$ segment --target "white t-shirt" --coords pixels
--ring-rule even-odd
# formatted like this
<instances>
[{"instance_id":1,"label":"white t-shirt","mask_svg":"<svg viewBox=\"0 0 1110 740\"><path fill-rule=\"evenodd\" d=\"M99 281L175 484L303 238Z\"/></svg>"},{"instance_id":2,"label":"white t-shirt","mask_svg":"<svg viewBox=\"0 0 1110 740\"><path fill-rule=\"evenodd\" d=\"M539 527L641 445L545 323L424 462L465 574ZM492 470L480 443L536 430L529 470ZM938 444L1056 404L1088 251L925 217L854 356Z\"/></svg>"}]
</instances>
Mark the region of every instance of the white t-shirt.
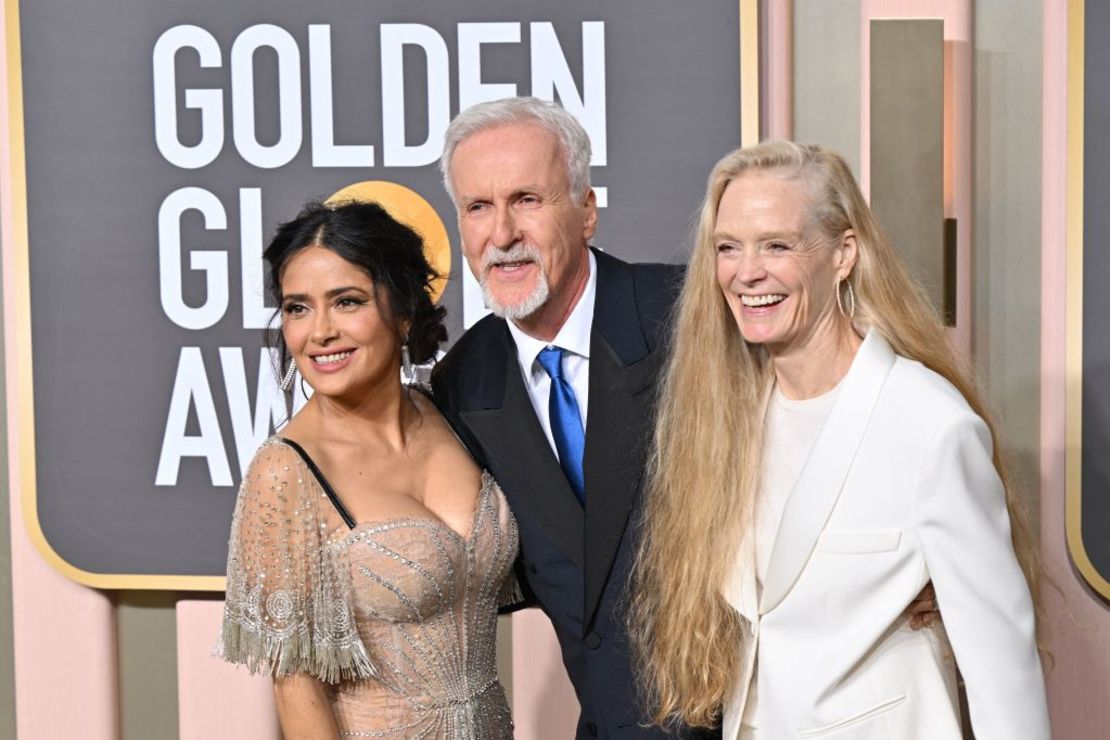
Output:
<instances>
[{"instance_id":1,"label":"white t-shirt","mask_svg":"<svg viewBox=\"0 0 1110 740\"><path fill-rule=\"evenodd\" d=\"M776 385L769 402L764 424L764 450L762 460L762 481L755 505L754 524L757 579L760 585L765 579L771 555L787 500L822 429L836 400L840 385L817 397L801 400L787 399Z\"/></svg>"},{"instance_id":2,"label":"white t-shirt","mask_svg":"<svg viewBox=\"0 0 1110 740\"><path fill-rule=\"evenodd\" d=\"M777 386L773 390L764 421L764 443L761 484L755 504L753 533L755 540L755 559L757 582L760 595L786 504L795 484L836 400L840 388L839 384L831 390L817 397L801 400L792 400L785 397ZM754 670L742 722L750 730L756 729L756 711L758 700L757 671ZM741 736L752 737L750 732Z\"/></svg>"}]
</instances>

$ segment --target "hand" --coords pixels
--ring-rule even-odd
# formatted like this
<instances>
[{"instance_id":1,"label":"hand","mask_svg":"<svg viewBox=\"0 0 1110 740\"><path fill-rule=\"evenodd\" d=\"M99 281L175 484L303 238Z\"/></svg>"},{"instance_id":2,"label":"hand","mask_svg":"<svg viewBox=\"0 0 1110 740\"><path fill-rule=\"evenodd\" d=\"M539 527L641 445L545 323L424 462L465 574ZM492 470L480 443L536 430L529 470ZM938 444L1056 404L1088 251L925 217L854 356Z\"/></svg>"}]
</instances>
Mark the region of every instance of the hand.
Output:
<instances>
[{"instance_id":1,"label":"hand","mask_svg":"<svg viewBox=\"0 0 1110 740\"><path fill-rule=\"evenodd\" d=\"M914 630L919 630L941 622L941 616L937 605L935 591L930 581L902 613L909 618L909 625Z\"/></svg>"}]
</instances>

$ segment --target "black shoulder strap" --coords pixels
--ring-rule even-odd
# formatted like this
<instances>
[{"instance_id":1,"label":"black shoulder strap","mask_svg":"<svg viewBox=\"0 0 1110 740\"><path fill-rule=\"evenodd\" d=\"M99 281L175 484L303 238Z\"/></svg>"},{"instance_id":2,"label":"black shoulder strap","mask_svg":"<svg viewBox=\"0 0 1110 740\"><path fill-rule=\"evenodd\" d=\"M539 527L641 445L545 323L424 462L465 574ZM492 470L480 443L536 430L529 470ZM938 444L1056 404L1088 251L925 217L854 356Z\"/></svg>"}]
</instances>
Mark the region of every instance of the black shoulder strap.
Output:
<instances>
[{"instance_id":1,"label":"black shoulder strap","mask_svg":"<svg viewBox=\"0 0 1110 740\"><path fill-rule=\"evenodd\" d=\"M299 444L288 438L279 437L280 441L293 449L303 460L310 471L324 490L328 498L350 530L357 524L341 502L338 496L315 463L307 453Z\"/></svg>"}]
</instances>

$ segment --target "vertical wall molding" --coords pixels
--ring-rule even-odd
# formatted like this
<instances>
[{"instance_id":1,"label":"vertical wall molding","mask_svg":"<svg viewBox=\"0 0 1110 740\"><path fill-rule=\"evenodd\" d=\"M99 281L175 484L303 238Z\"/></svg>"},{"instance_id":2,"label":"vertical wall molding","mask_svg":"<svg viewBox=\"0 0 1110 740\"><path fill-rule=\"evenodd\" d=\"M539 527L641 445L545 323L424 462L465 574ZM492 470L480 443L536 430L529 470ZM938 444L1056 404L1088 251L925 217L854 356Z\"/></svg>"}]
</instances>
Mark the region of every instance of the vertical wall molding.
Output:
<instances>
[{"instance_id":1,"label":"vertical wall molding","mask_svg":"<svg viewBox=\"0 0 1110 740\"><path fill-rule=\"evenodd\" d=\"M944 306L944 50L943 19L872 19L870 23L870 172L872 209L917 281L922 284L938 313Z\"/></svg>"},{"instance_id":2,"label":"vertical wall molding","mask_svg":"<svg viewBox=\"0 0 1110 740\"><path fill-rule=\"evenodd\" d=\"M958 350L971 354L974 317L973 298L975 235L975 221L973 167L975 163L973 118L976 102L973 92L974 75L973 0L860 0L861 68L860 80L862 100L859 131L861 151L860 184L865 196L870 198L871 152L870 144L871 114L869 103L871 75L869 24L872 19L942 19L944 39L944 216L956 220L955 293L957 324L949 333Z\"/></svg>"},{"instance_id":3,"label":"vertical wall molding","mask_svg":"<svg viewBox=\"0 0 1110 740\"><path fill-rule=\"evenodd\" d=\"M761 21L762 66L761 71L761 127L762 139L789 139L793 137L793 10L794 0L774 0L764 5Z\"/></svg>"},{"instance_id":4,"label":"vertical wall molding","mask_svg":"<svg viewBox=\"0 0 1110 740\"><path fill-rule=\"evenodd\" d=\"M178 732L177 641L174 606L176 598L174 593L162 591L121 591L116 600L117 645L119 674L120 740L145 740L149 738L174 738Z\"/></svg>"},{"instance_id":5,"label":"vertical wall molding","mask_svg":"<svg viewBox=\"0 0 1110 740\"><path fill-rule=\"evenodd\" d=\"M861 172L860 137L861 109L860 0L794 0L792 19L793 36L792 53L793 82L792 91L792 137L801 142L819 144L842 154L858 178Z\"/></svg>"}]
</instances>

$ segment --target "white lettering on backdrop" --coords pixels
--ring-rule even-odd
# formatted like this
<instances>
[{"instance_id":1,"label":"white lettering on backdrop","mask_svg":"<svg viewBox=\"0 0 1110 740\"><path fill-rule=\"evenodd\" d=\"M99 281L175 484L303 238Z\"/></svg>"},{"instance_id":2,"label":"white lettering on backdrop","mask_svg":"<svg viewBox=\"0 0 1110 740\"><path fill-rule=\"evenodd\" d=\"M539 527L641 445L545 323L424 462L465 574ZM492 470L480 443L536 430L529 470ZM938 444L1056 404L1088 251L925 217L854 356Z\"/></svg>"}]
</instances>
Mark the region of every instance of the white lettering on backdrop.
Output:
<instances>
[{"instance_id":1,"label":"white lettering on backdrop","mask_svg":"<svg viewBox=\"0 0 1110 740\"><path fill-rule=\"evenodd\" d=\"M301 44L291 31L269 23L246 27L231 43L225 87L183 88L178 83L179 68L225 69L224 55L213 33L196 25L175 25L160 36L152 50L155 143L161 155L171 166L196 171L227 155L225 96L230 95L231 144L235 155L256 168L273 169L289 164L308 142L313 167L375 168L377 144L381 146L381 168L427 167L437 160L450 116L453 83L461 106L524 93L560 102L581 121L592 139L592 165L607 164L605 33L604 22L581 22L581 87L576 83L552 22L535 22L528 24L528 52L521 52L521 64L529 64L530 90L519 90L516 84L488 81L481 70L483 45L521 45L521 22L457 23L456 28L457 79L450 79L450 50L442 34L431 26L409 22L379 25L381 142L336 143L331 26L323 24L308 25L303 42L307 51L307 84L302 78ZM242 305L243 329L261 329L269 325L275 309L265 306L262 261L263 221L261 188L238 188L240 285L232 287L227 243L226 249L193 249L182 242L182 219L199 213L206 231L227 231L228 210L216 195L200 186L182 187L166 195L158 214L159 281L162 310L175 325L191 331L207 330L223 320L234 297ZM275 379L270 351L261 350L255 398L250 399L242 347L219 347L217 357L206 358L200 346L181 347L154 484L176 486L183 458L203 458L213 486L232 486L234 477L207 365L220 368L226 397L220 400L228 419L239 476L259 445L286 416L286 404ZM277 141L265 145L257 138L256 64L271 64L277 58ZM189 305L185 298L183 265L204 276L201 305ZM403 92L409 87L426 91L425 120L410 121ZM182 141L180 115L198 116L199 137L193 144ZM465 300L471 304L477 295L472 279L464 285ZM406 68L406 47L422 56L421 62ZM408 141L408 130L427 131L424 141ZM196 434L187 433L191 412L196 421ZM305 402L301 394L295 394L294 411ZM301 126L307 104L308 137Z\"/></svg>"}]
</instances>

